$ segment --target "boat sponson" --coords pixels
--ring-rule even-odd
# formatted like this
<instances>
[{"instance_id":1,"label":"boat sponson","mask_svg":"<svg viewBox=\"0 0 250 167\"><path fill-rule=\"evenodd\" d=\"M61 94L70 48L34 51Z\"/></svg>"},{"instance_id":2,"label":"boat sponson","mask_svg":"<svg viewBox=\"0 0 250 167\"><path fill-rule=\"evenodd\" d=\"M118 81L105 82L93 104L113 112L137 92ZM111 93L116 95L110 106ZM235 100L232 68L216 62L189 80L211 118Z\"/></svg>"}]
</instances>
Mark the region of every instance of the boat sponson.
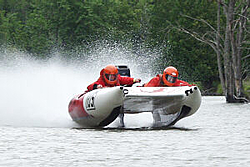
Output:
<instances>
[{"instance_id":1,"label":"boat sponson","mask_svg":"<svg viewBox=\"0 0 250 167\"><path fill-rule=\"evenodd\" d=\"M116 119L120 113L121 107L121 106L114 108L108 117L101 122L100 122L99 126L104 127L102 126L107 126L108 125Z\"/></svg>"},{"instance_id":2,"label":"boat sponson","mask_svg":"<svg viewBox=\"0 0 250 167\"><path fill-rule=\"evenodd\" d=\"M170 126L174 125L176 122L185 117L188 115L191 109L191 108L185 105L184 105L181 110L180 113L179 113L177 118L170 124L168 125Z\"/></svg>"}]
</instances>

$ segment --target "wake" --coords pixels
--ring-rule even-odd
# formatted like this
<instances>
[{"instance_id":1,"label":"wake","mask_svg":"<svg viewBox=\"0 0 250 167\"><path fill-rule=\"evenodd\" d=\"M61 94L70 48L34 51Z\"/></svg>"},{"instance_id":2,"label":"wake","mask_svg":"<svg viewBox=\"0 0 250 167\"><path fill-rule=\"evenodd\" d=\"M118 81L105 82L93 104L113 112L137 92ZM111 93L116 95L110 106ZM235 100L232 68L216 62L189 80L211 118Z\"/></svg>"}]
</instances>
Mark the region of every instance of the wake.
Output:
<instances>
[{"instance_id":1,"label":"wake","mask_svg":"<svg viewBox=\"0 0 250 167\"><path fill-rule=\"evenodd\" d=\"M127 64L131 70L131 76L137 78L142 78L142 82L147 82L152 72L149 67L145 67L145 64L155 58L149 57L143 60L137 59L130 53L123 53L118 49L111 54L110 49L103 49L99 54L95 53L88 55L83 58L75 59L66 59L61 56L60 53L54 53L49 60L36 60L32 58L27 54L19 52L1 52L0 55L0 104L1 108L0 113L0 126L50 127L78 127L78 125L72 121L68 113L68 104L71 98L77 94L84 92L89 84L95 81L99 76L99 71L108 64ZM149 126L152 122L151 114L146 115L138 118L138 115L134 116L125 116L125 125L129 127ZM118 127L116 119L109 127ZM144 73L141 72L143 67Z\"/></svg>"}]
</instances>

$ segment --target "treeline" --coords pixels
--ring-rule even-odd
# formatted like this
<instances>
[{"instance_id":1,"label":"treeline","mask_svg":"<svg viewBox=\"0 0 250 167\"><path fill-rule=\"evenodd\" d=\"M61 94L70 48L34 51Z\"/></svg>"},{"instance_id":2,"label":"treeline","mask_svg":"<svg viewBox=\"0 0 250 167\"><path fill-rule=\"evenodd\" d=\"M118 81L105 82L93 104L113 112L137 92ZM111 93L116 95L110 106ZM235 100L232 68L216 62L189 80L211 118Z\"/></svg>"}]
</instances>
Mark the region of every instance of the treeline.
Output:
<instances>
[{"instance_id":1,"label":"treeline","mask_svg":"<svg viewBox=\"0 0 250 167\"><path fill-rule=\"evenodd\" d=\"M122 43L124 42L140 56L140 48L147 47L148 49L161 48L162 58L157 68L162 69L170 64L177 67L181 72L185 80L197 82L199 81L204 90L212 88L216 89L220 81L218 75L216 55L208 45L197 40L190 35L180 30L180 27L186 29L191 29L204 34L211 35L206 33L210 27L190 17L206 20L211 25L216 26L216 17L217 5L216 1L208 0L162 0L95 0L18 0L0 0L0 44L17 47L19 49L27 51L37 56L46 56L49 52L55 48L62 48L65 50L71 50L79 46L88 48L89 43L102 39L106 39ZM222 16L221 25L225 24L225 20Z\"/></svg>"}]
</instances>

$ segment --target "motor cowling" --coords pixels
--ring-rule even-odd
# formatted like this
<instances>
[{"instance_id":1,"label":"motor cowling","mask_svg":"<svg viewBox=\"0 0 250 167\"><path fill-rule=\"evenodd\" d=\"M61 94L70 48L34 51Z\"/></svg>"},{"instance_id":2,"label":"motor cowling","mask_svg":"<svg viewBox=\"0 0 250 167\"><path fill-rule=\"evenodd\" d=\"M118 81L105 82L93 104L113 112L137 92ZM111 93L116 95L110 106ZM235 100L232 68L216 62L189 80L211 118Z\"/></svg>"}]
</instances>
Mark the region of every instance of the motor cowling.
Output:
<instances>
[{"instance_id":1,"label":"motor cowling","mask_svg":"<svg viewBox=\"0 0 250 167\"><path fill-rule=\"evenodd\" d=\"M130 77L131 76L130 71L130 70L127 65L116 65L116 66L118 70L118 74L119 72L120 76Z\"/></svg>"}]
</instances>

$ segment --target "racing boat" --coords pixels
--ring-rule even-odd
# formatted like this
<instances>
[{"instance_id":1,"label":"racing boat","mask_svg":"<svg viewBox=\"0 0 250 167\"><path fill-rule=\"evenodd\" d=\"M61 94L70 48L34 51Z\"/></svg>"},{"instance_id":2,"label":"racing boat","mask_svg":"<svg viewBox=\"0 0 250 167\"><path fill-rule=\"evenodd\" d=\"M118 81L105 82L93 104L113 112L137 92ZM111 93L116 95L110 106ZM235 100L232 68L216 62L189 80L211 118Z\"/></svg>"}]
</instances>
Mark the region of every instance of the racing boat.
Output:
<instances>
[{"instance_id":1,"label":"racing boat","mask_svg":"<svg viewBox=\"0 0 250 167\"><path fill-rule=\"evenodd\" d=\"M154 126L169 126L173 125L178 121L183 118L190 116L196 112L199 108L201 103L201 94L197 86L167 87L130 87L116 86L118 87L96 89L92 91L78 95L71 100L68 107L69 113L72 119L76 122L85 127L103 127L108 125L116 119L120 113L130 114L134 114L144 112L151 112L153 116Z\"/></svg>"}]
</instances>

